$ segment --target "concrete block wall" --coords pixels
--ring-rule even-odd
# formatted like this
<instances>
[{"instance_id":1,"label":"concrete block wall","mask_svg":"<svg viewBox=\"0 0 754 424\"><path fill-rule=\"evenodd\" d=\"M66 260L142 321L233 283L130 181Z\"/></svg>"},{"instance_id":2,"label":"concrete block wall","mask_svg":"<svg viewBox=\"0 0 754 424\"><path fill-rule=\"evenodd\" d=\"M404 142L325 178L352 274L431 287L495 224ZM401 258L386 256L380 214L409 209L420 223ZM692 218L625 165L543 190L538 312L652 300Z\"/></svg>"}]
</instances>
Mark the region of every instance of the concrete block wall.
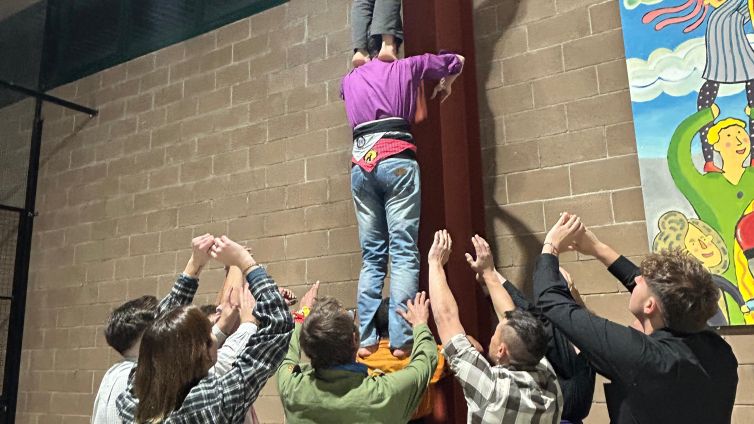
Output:
<instances>
[{"instance_id":1,"label":"concrete block wall","mask_svg":"<svg viewBox=\"0 0 754 424\"><path fill-rule=\"evenodd\" d=\"M119 358L105 343L101 328L111 308L141 294L165 295L188 258L190 237L206 232L223 233L252 245L260 262L266 263L276 280L302 294L305 282L323 281L323 291L353 306L360 263L348 172L350 137L339 92L339 81L350 65L349 0L296 0L56 89L54 94L100 109L96 119L46 105L43 152L29 290L18 410L20 423L88 423L93 400L104 371ZM563 209L581 214L600 236L636 260L648 250L617 2L600 0L475 0L475 30L488 236L495 243L497 264L503 273L524 287L545 229ZM599 263L571 254L562 256L593 311L627 323L626 296ZM741 383L735 414L737 424L754 420L754 335L728 336L739 358ZM283 423L282 409L271 380L255 405L263 423ZM222 282L222 270L215 265L204 272L197 303L211 302ZM590 423L607 422L603 394L598 386Z\"/></svg>"}]
</instances>

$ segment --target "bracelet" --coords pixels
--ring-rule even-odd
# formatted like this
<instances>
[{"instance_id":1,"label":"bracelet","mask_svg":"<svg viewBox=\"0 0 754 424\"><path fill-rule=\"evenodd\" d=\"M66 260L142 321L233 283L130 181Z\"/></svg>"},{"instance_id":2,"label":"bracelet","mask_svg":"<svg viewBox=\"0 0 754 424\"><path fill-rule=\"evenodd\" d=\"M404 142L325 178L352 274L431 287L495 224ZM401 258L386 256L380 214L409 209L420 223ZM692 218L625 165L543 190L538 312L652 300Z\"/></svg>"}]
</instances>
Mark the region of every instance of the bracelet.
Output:
<instances>
[{"instance_id":1,"label":"bracelet","mask_svg":"<svg viewBox=\"0 0 754 424\"><path fill-rule=\"evenodd\" d=\"M243 268L242 273L243 276L245 276L255 267L260 267L260 265L255 262L252 262L252 263Z\"/></svg>"},{"instance_id":2,"label":"bracelet","mask_svg":"<svg viewBox=\"0 0 754 424\"><path fill-rule=\"evenodd\" d=\"M553 254L558 255L559 253L558 249L557 248L553 243L549 242L546 242L542 245L550 245L553 251Z\"/></svg>"}]
</instances>

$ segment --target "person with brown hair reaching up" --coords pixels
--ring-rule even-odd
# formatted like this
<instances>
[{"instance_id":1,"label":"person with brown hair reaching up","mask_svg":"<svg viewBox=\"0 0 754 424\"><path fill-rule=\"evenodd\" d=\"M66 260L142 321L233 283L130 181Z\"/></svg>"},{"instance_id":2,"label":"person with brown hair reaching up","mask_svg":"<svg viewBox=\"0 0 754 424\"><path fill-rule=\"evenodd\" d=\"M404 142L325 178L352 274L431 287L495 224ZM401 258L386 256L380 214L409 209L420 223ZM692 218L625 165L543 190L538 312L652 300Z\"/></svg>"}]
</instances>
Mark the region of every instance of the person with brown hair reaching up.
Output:
<instances>
[{"instance_id":1,"label":"person with brown hair reaching up","mask_svg":"<svg viewBox=\"0 0 754 424\"><path fill-rule=\"evenodd\" d=\"M550 322L534 304L527 299L515 285L496 270L490 246L484 238L476 235L471 239L475 250L475 257L466 252L466 258L470 267L476 274L477 280L486 287L499 320L503 320L506 308L510 308L510 300L519 309L530 313L542 322L547 336L548 344L545 356L554 368L563 396L563 411L561 417L561 424L580 424L589 413L591 407L595 383L595 372L585 357L576 350L561 331ZM561 284L569 288L570 293L578 303L582 304L569 274L561 268Z\"/></svg>"},{"instance_id":2,"label":"person with brown hair reaching up","mask_svg":"<svg viewBox=\"0 0 754 424\"><path fill-rule=\"evenodd\" d=\"M211 256L226 265L241 268L248 284L241 299L240 322L251 322L255 317L259 324L259 330L251 336L230 371L220 377L209 372L217 356L216 340L212 336L210 323L198 307L161 308L158 312L159 317L143 335L139 353L139 363L129 380L129 388L118 398L117 405L120 417L126 422L241 422L264 384L280 363L293 330L291 315L274 282L242 246L224 236L209 243L206 250L195 251L200 257L199 269L205 265Z\"/></svg>"},{"instance_id":3,"label":"person with brown hair reaching up","mask_svg":"<svg viewBox=\"0 0 754 424\"><path fill-rule=\"evenodd\" d=\"M499 286L494 296L496 310L501 312L500 320L490 341L487 358L475 349L467 337L459 317L457 304L448 285L443 267L447 262L451 253L452 241L446 230L436 231L428 256L429 266L429 286L433 314L439 335L444 347L445 357L462 387L468 408L468 423L513 424L535 422L557 424L561 415L563 400L554 370L544 356L547 349L547 338L542 323L528 312L517 309L509 294Z\"/></svg>"},{"instance_id":4,"label":"person with brown hair reaching up","mask_svg":"<svg viewBox=\"0 0 754 424\"><path fill-rule=\"evenodd\" d=\"M294 314L297 318L295 333L291 339L288 353L277 372L278 389L288 423L296 424L345 423L377 423L394 424L405 423L412 417L427 387L437 363L437 347L427 324L429 312L429 303L424 292L417 294L413 301L408 302L406 312L400 311L401 315L413 325L414 342L409 364L401 370L386 374L369 376L366 366L356 362L359 337L353 314L332 297L317 298L318 283L301 300L302 310ZM311 360L311 365L299 362L302 349Z\"/></svg>"},{"instance_id":5,"label":"person with brown hair reaching up","mask_svg":"<svg viewBox=\"0 0 754 424\"><path fill-rule=\"evenodd\" d=\"M719 293L709 273L700 262L688 254L677 250L665 251L647 256L639 267L597 239L593 233L585 228L577 216L564 213L547 234L535 271L534 288L538 306L544 313L588 359L596 371L612 381L604 386L611 423L694 423L717 424L730 423L738 379L736 359L729 345L717 334L706 326L706 321L716 312ZM628 307L637 321L630 328L594 315L573 300L560 278L558 254L567 249L576 249L582 254L597 257L631 294Z\"/></svg>"}]
</instances>

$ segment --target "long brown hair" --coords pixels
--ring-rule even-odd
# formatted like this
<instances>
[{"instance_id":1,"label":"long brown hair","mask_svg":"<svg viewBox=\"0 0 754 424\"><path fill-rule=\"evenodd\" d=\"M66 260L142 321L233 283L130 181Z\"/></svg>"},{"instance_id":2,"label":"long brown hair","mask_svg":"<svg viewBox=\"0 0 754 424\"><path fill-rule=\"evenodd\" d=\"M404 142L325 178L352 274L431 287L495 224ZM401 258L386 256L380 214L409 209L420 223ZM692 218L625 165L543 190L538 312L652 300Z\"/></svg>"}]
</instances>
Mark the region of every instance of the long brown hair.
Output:
<instances>
[{"instance_id":1,"label":"long brown hair","mask_svg":"<svg viewBox=\"0 0 754 424\"><path fill-rule=\"evenodd\" d=\"M163 420L173 411L179 408L190 390L203 378L207 375L212 363L209 351L212 344L210 322L197 306L188 306L175 309L155 321L144 333L140 347L138 363L134 378L133 392L139 400L135 417L137 422L158 422Z\"/></svg>"}]
</instances>

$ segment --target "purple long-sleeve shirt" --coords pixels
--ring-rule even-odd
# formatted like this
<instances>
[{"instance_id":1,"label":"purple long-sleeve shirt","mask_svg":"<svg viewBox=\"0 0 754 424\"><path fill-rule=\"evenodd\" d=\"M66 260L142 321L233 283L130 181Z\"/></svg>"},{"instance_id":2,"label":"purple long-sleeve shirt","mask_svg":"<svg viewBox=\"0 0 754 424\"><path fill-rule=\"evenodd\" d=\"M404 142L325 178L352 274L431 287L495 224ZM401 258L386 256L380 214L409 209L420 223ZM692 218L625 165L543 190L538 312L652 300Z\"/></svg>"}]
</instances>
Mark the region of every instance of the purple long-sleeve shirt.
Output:
<instances>
[{"instance_id":1,"label":"purple long-sleeve shirt","mask_svg":"<svg viewBox=\"0 0 754 424\"><path fill-rule=\"evenodd\" d=\"M342 94L348 119L352 128L362 123L389 117L399 117L413 123L416 111L417 91L422 79L437 80L461 72L463 65L456 54L424 54L386 63L375 59L349 72L342 80Z\"/></svg>"}]
</instances>

